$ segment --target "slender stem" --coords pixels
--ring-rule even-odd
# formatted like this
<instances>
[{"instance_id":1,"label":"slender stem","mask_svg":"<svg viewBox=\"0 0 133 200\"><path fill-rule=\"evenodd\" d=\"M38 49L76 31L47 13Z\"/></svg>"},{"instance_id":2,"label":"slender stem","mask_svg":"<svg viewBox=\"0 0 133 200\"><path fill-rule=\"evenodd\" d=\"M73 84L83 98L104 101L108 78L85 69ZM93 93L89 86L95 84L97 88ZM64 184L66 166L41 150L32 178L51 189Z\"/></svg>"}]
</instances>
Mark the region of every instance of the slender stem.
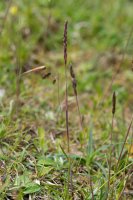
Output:
<instances>
[{"instance_id":1,"label":"slender stem","mask_svg":"<svg viewBox=\"0 0 133 200\"><path fill-rule=\"evenodd\" d=\"M121 200L122 195L124 190L125 190L127 183L127 182L132 171L132 167L128 172L127 177L125 183L125 184L118 198L118 200ZM124 179L125 179L125 178L124 177Z\"/></svg>"},{"instance_id":2,"label":"slender stem","mask_svg":"<svg viewBox=\"0 0 133 200\"><path fill-rule=\"evenodd\" d=\"M77 83L75 74L73 68L72 64L70 64L70 72L72 83L74 93L76 100L77 108L79 116L81 129L83 129L83 127L82 118L80 113L79 104L77 90Z\"/></svg>"},{"instance_id":3,"label":"slender stem","mask_svg":"<svg viewBox=\"0 0 133 200\"><path fill-rule=\"evenodd\" d=\"M132 171L132 167L128 172L126 179L125 184L118 198L118 200L121 200L122 195L124 190L125 190L127 183L127 182ZM133 142L131 142L130 147L128 153L128 157L127 160L128 160L130 155L129 154L130 154L133 143ZM132 131L131 141L133 141L133 133ZM125 181L125 178L124 179Z\"/></svg>"},{"instance_id":4,"label":"slender stem","mask_svg":"<svg viewBox=\"0 0 133 200\"><path fill-rule=\"evenodd\" d=\"M59 80L60 76L59 78L59 73L58 71L57 80L57 105L58 103L57 108L58 106L59 110L57 114L57 124L59 121L59 117L61 109L61 105L60 94L60 78Z\"/></svg>"},{"instance_id":5,"label":"slender stem","mask_svg":"<svg viewBox=\"0 0 133 200\"><path fill-rule=\"evenodd\" d=\"M66 118L66 124L67 138L68 150L68 154L70 152L70 148L69 139L70 141L69 135L69 131L68 118L68 90L67 77L67 67L65 64L65 80L66 84L65 95L65 104Z\"/></svg>"},{"instance_id":6,"label":"slender stem","mask_svg":"<svg viewBox=\"0 0 133 200\"><path fill-rule=\"evenodd\" d=\"M58 95L58 100L59 110L61 106L60 93L60 82L59 77L60 79L59 74L58 72L57 82L58 81L57 85Z\"/></svg>"},{"instance_id":7,"label":"slender stem","mask_svg":"<svg viewBox=\"0 0 133 200\"><path fill-rule=\"evenodd\" d=\"M83 129L83 124L81 115L79 105L78 97L79 96L75 95L76 99L76 102L79 116L81 129Z\"/></svg>"},{"instance_id":8,"label":"slender stem","mask_svg":"<svg viewBox=\"0 0 133 200\"><path fill-rule=\"evenodd\" d=\"M113 134L114 120L114 113L112 116L111 132L110 133L110 154L109 163L109 167L108 180L108 191L107 198L110 190L110 185L111 171L112 160L112 156L113 146L112 148L113 142Z\"/></svg>"},{"instance_id":9,"label":"slender stem","mask_svg":"<svg viewBox=\"0 0 133 200\"><path fill-rule=\"evenodd\" d=\"M70 141L69 134L69 126L68 122L69 124L68 119L68 90L67 75L67 29L68 23L66 20L64 27L64 42L63 40L64 44L64 57L65 73L65 105L66 121L66 125L67 139L67 143L68 153L70 152L70 148L69 141Z\"/></svg>"},{"instance_id":10,"label":"slender stem","mask_svg":"<svg viewBox=\"0 0 133 200\"><path fill-rule=\"evenodd\" d=\"M118 159L116 167L116 171L118 169L119 163L121 159L124 148L125 145L129 134L130 132L131 127L133 122L133 116L132 116L128 129L124 140L120 154L118 158Z\"/></svg>"}]
</instances>

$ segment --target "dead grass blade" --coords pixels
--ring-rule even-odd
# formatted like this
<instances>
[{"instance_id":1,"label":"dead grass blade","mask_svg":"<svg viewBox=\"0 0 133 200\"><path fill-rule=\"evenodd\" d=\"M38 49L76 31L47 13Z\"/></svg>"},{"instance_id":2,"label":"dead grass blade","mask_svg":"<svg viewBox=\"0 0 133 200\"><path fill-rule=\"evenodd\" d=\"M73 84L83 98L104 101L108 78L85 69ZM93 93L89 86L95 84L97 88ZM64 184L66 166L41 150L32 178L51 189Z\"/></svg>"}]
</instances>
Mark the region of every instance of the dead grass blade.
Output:
<instances>
[{"instance_id":1,"label":"dead grass blade","mask_svg":"<svg viewBox=\"0 0 133 200\"><path fill-rule=\"evenodd\" d=\"M38 66L40 67L36 67L27 71L21 74L24 75L31 73L39 72L46 69L46 67L44 66Z\"/></svg>"}]
</instances>

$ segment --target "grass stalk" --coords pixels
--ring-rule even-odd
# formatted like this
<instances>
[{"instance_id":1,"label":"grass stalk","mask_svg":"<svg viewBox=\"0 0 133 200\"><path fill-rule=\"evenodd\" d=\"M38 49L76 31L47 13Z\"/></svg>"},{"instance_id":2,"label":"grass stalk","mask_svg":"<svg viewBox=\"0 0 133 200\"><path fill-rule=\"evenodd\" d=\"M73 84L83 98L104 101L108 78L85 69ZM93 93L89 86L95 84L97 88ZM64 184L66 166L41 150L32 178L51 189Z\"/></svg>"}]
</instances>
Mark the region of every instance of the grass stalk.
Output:
<instances>
[{"instance_id":1,"label":"grass stalk","mask_svg":"<svg viewBox=\"0 0 133 200\"><path fill-rule=\"evenodd\" d=\"M133 120L133 115L130 122L130 123L128 127L124 141L122 147L121 151L119 155L116 167L116 171L118 169L121 158L123 153L124 147L126 143L128 137L132 126Z\"/></svg>"},{"instance_id":2,"label":"grass stalk","mask_svg":"<svg viewBox=\"0 0 133 200\"><path fill-rule=\"evenodd\" d=\"M129 176L131 175L132 171L132 167L128 170L127 177L122 178L125 180L125 184L118 198L118 200L121 200L122 198L123 193L127 185L128 179L129 181ZM129 159L130 153L132 148L133 142L133 131L131 137L131 142L130 147L128 151L127 162ZM124 171L124 173L125 173L125 172Z\"/></svg>"},{"instance_id":3,"label":"grass stalk","mask_svg":"<svg viewBox=\"0 0 133 200\"><path fill-rule=\"evenodd\" d=\"M57 104L59 110L57 116L57 122L59 122L59 118L61 109L61 105L60 92L60 78L59 73L58 71L57 78L57 102L58 106Z\"/></svg>"},{"instance_id":4,"label":"grass stalk","mask_svg":"<svg viewBox=\"0 0 133 200\"><path fill-rule=\"evenodd\" d=\"M129 126L127 131L123 145L119 156L118 159L115 171L117 174L118 166L119 168L119 163L121 159L124 148L125 145L130 131L132 125L133 119L133 118L132 118ZM125 184L118 198L118 200L120 200L122 197L123 192L126 187L127 179L128 181L131 170L129 170L127 174L127 175L126 179L124 175L123 180L125 180ZM129 159L129 154L131 151L132 143L131 141L130 148L129 148L127 160ZM132 142L133 136L133 135L132 133L131 140Z\"/></svg>"},{"instance_id":5,"label":"grass stalk","mask_svg":"<svg viewBox=\"0 0 133 200\"><path fill-rule=\"evenodd\" d=\"M76 103L78 111L80 122L80 126L82 130L83 128L83 126L82 119L80 111L78 98L77 89L77 82L75 74L73 68L72 64L70 64L70 72L72 83L74 94L75 95Z\"/></svg>"},{"instance_id":6,"label":"grass stalk","mask_svg":"<svg viewBox=\"0 0 133 200\"><path fill-rule=\"evenodd\" d=\"M113 146L112 148L113 142L113 135L114 123L114 119L116 108L116 96L115 92L113 92L112 101L112 121L111 125L110 140L110 150L109 165L108 180L108 192L107 196L108 196L110 189L110 185L111 171L112 160L112 156Z\"/></svg>"},{"instance_id":7,"label":"grass stalk","mask_svg":"<svg viewBox=\"0 0 133 200\"><path fill-rule=\"evenodd\" d=\"M66 21L64 27L64 38L63 42L64 46L64 58L65 74L65 107L66 121L66 125L67 141L67 145L68 153L70 153L70 146L69 142L70 144L69 131L68 116L68 87L67 72L67 33L68 21Z\"/></svg>"},{"instance_id":8,"label":"grass stalk","mask_svg":"<svg viewBox=\"0 0 133 200\"><path fill-rule=\"evenodd\" d=\"M66 124L67 140L67 147L68 155L70 152L70 144L69 129L68 113L68 85L67 70L67 42L68 40L67 35L68 25L68 21L66 21L64 25L64 38L63 42L64 46L64 59L65 75L65 108L66 120ZM68 185L67 190L69 195L69 185L71 188L71 195L72 199L74 198L73 195L73 189L72 174L71 163L71 159L69 155L68 157L68 164L69 162L68 171Z\"/></svg>"}]
</instances>

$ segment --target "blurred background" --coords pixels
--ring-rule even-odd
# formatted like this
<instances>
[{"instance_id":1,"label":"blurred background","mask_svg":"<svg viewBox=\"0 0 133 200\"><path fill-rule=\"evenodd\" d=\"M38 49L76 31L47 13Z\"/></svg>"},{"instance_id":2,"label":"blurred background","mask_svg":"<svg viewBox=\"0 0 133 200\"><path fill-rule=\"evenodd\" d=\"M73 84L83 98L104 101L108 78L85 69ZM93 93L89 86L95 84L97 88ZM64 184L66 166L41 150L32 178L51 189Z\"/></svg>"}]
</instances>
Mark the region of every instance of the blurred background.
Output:
<instances>
[{"instance_id":1,"label":"blurred background","mask_svg":"<svg viewBox=\"0 0 133 200\"><path fill-rule=\"evenodd\" d=\"M88 110L92 113L97 110L97 106L101 106L108 112L110 108L112 93L115 89L117 93L119 115L123 117L132 110L133 91L132 82L132 49L133 51L132 20L133 16L132 11L133 2L130 0L112 0L108 3L104 0L96 0L92 1L82 0L69 0L65 2L61 0L39 0L35 1L19 0L2 0L0 3L0 73L1 97L6 99L4 102L8 109L9 103L16 97L17 83L18 79L16 74L24 72L30 69L44 65L47 66L48 73L52 74L49 80L45 80L35 74L27 76L23 78L19 87L22 106L25 105L24 112L30 113L31 104L35 113L41 112L41 108L45 108L45 110L51 110L58 107L57 87L53 86L51 82L59 77L61 86L60 91L61 95L60 100L62 102L64 98L63 94L65 90L64 81L63 40L64 23L68 19L68 65L72 61L78 82L79 101L81 102L81 110L84 115L88 115ZM73 95L70 80L69 87L70 105L73 101ZM104 100L107 103L103 104Z\"/></svg>"},{"instance_id":2,"label":"blurred background","mask_svg":"<svg viewBox=\"0 0 133 200\"><path fill-rule=\"evenodd\" d=\"M99 102L99 98L103 98L103 93L107 91L111 96L112 90L108 91L107 86L109 87L111 80L115 73L120 69L120 73L114 82L113 89L115 88L119 94L120 102L121 102L128 98L128 105L132 99L131 95L132 91L132 70L132 47L133 43L132 34L132 16L133 18L132 9L133 2L130 0L111 0L108 4L106 0L96 0L92 1L82 0L69 0L65 2L61 0L39 0L35 1L19 0L2 0L0 3L0 59L0 76L1 90L6 90L7 97L13 95L16 89L16 71L19 66L23 72L34 67L45 65L52 71L54 78L59 73L63 74L63 36L64 22L68 19L68 63L72 61L77 74L79 92L89 95L93 102L89 101L91 106ZM35 76L36 77L25 79L25 84L21 85L23 93L21 94L25 99L34 83L38 84L37 89L39 93L39 87L42 83L41 79ZM44 84L51 88L46 80ZM27 93L25 88L28 88Z\"/></svg>"},{"instance_id":3,"label":"blurred background","mask_svg":"<svg viewBox=\"0 0 133 200\"><path fill-rule=\"evenodd\" d=\"M22 105L38 104L42 108L47 107L52 109L56 107L58 103L53 100L57 98L57 90L51 85L51 81L60 76L60 84L63 86L64 77L63 50L63 40L64 22L68 19L68 64L72 61L78 80L78 88L81 104L82 113L87 115L88 109L94 111L101 102L106 99L105 108L111 103L111 96L113 91L117 89L118 98L118 102L124 105L119 107L120 111L120 115L129 115L127 109L132 110L132 75L132 46L133 42L132 29L132 12L133 2L130 0L112 0L108 4L106 0L97 0L91 1L77 0L79 1L71 0L66 1L44 0L31 1L23 0L1 0L0 3L0 89L2 98L5 98L5 103L9 104L16 95L17 85L17 74L39 66L46 65L48 70L52 75L50 80L43 80L37 75L26 76L20 85L20 97L22 101ZM60 88L61 98L62 102L64 98L63 95L65 90L65 86ZM73 95L70 83L69 88L70 96ZM38 100L36 95L38 93Z\"/></svg>"}]
</instances>

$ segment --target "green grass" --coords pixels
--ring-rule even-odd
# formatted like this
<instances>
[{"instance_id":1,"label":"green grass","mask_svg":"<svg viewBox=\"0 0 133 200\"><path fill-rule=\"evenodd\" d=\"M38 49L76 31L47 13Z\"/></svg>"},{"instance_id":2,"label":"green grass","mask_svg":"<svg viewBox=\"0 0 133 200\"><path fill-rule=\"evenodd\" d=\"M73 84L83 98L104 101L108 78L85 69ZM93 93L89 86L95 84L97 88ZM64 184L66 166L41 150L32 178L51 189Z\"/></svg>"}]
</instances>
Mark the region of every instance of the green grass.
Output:
<instances>
[{"instance_id":1,"label":"green grass","mask_svg":"<svg viewBox=\"0 0 133 200\"><path fill-rule=\"evenodd\" d=\"M5 15L9 5L8 1L0 1L0 25L3 29L0 33L0 95L2 90L6 93L0 99L0 199L15 199L19 200L34 199L51 199L56 200L79 199L92 200L92 191L95 200L118 199L122 193L122 199L132 199L132 174L133 158L132 153L133 143L132 126L127 139L118 167L116 167L122 147L131 119L133 111L132 102L133 102L132 55L132 1L120 0L115 1L111 0L109 5L105 0L84 1L82 0L69 0L65 2L61 0L39 1L13 0L9 12ZM69 107L70 154L67 153L67 145L64 102L65 96L65 83L63 57L63 36L64 22L68 19L68 63L72 62L76 77L79 103L84 127L81 131L79 117L77 109L70 76L68 68L68 96ZM16 71L22 72L45 64L47 68L46 72L51 72L51 77L47 79L42 79L41 73L31 73L20 77L16 75ZM110 188L108 192L108 181L110 148L110 134L111 130L113 135L113 148L111 166ZM116 94L116 112L114 116L114 121L113 132L111 127L112 115L112 95L115 90ZM110 86L112 78L117 72L117 68L120 64L120 70L113 82L112 88ZM54 85L53 80L59 76L59 86L60 104L58 97L58 79Z\"/></svg>"}]
</instances>

